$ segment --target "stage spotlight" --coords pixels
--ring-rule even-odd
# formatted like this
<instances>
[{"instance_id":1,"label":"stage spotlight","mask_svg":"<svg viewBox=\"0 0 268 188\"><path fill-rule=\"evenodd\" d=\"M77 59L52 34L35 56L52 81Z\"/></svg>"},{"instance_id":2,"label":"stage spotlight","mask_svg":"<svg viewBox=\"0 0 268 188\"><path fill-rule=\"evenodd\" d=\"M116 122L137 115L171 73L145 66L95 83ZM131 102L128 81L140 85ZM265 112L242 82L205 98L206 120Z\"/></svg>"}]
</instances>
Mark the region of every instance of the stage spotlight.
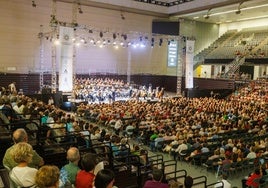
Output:
<instances>
[{"instance_id":1,"label":"stage spotlight","mask_svg":"<svg viewBox=\"0 0 268 188\"><path fill-rule=\"evenodd\" d=\"M83 12L81 8L81 4L79 2L78 4L78 12L81 14L83 14Z\"/></svg>"},{"instance_id":2,"label":"stage spotlight","mask_svg":"<svg viewBox=\"0 0 268 188\"><path fill-rule=\"evenodd\" d=\"M155 40L153 37L151 40L151 46L153 49Z\"/></svg>"},{"instance_id":3,"label":"stage spotlight","mask_svg":"<svg viewBox=\"0 0 268 188\"><path fill-rule=\"evenodd\" d=\"M208 8L207 14L203 16L205 19L209 19L210 15L211 7L209 10Z\"/></svg>"},{"instance_id":4,"label":"stage spotlight","mask_svg":"<svg viewBox=\"0 0 268 188\"><path fill-rule=\"evenodd\" d=\"M32 7L36 7L37 6L34 0L32 2Z\"/></svg>"},{"instance_id":5,"label":"stage spotlight","mask_svg":"<svg viewBox=\"0 0 268 188\"><path fill-rule=\"evenodd\" d=\"M241 10L239 9L234 13L239 14L241 13Z\"/></svg>"},{"instance_id":6,"label":"stage spotlight","mask_svg":"<svg viewBox=\"0 0 268 188\"><path fill-rule=\"evenodd\" d=\"M123 12L121 12L121 19L124 20L125 20L125 15L124 17Z\"/></svg>"},{"instance_id":7,"label":"stage spotlight","mask_svg":"<svg viewBox=\"0 0 268 188\"><path fill-rule=\"evenodd\" d=\"M161 37L159 40L159 46L162 46L163 40Z\"/></svg>"},{"instance_id":8,"label":"stage spotlight","mask_svg":"<svg viewBox=\"0 0 268 188\"><path fill-rule=\"evenodd\" d=\"M209 19L209 15L204 15L205 20L206 19Z\"/></svg>"},{"instance_id":9,"label":"stage spotlight","mask_svg":"<svg viewBox=\"0 0 268 188\"><path fill-rule=\"evenodd\" d=\"M238 6L238 10L234 13L239 14L241 13L241 5L242 5L244 1L241 1Z\"/></svg>"}]
</instances>

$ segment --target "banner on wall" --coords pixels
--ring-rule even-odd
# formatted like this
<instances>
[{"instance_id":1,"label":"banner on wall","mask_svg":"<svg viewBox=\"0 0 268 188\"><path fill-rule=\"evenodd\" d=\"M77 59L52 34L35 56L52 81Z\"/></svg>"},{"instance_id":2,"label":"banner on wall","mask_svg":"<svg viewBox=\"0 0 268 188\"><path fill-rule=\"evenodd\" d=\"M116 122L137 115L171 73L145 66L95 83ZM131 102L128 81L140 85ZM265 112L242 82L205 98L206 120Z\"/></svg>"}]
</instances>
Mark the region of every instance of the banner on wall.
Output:
<instances>
[{"instance_id":1,"label":"banner on wall","mask_svg":"<svg viewBox=\"0 0 268 188\"><path fill-rule=\"evenodd\" d=\"M168 46L168 67L176 67L178 62L178 42L176 41L170 41L170 44Z\"/></svg>"},{"instance_id":2,"label":"banner on wall","mask_svg":"<svg viewBox=\"0 0 268 188\"><path fill-rule=\"evenodd\" d=\"M195 41L191 40L187 40L186 43L186 57L185 74L185 87L188 88L193 88L193 68L194 52L194 47Z\"/></svg>"},{"instance_id":3,"label":"banner on wall","mask_svg":"<svg viewBox=\"0 0 268 188\"><path fill-rule=\"evenodd\" d=\"M72 40L74 35L74 31L73 28L67 27L60 27L59 34L60 45L58 47L57 51L57 55L59 63L59 91L66 92L72 92L73 86L73 42Z\"/></svg>"}]
</instances>

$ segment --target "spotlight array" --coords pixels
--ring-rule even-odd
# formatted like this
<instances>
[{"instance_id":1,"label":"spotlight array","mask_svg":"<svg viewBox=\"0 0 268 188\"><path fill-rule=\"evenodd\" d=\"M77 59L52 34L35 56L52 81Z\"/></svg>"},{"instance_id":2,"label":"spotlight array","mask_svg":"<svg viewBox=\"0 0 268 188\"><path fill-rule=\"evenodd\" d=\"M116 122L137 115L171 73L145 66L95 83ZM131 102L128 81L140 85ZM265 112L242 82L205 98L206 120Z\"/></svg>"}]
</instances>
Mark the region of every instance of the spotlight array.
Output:
<instances>
[{"instance_id":1,"label":"spotlight array","mask_svg":"<svg viewBox=\"0 0 268 188\"><path fill-rule=\"evenodd\" d=\"M34 0L32 2L32 7L36 7L37 6Z\"/></svg>"},{"instance_id":2,"label":"spotlight array","mask_svg":"<svg viewBox=\"0 0 268 188\"><path fill-rule=\"evenodd\" d=\"M132 31L126 32L110 31L110 29L102 30L104 29L93 28L90 26L85 25L81 25L77 23L72 23L62 22L58 20L55 15L51 15L50 26L53 30L49 33L41 33L43 34L41 38L44 38L52 42L58 39L59 27L61 26L68 27L72 27L74 30L75 36L72 40L76 46L91 46L97 46L101 47L112 46L118 48L119 46L124 48L127 47L131 47L131 46L135 48L139 47L143 48L147 46L153 47L158 45L159 47L163 46L163 43L169 44L169 41L173 40L177 41L181 39L181 36L177 36L163 35L147 33L136 32ZM58 41L57 44L58 46Z\"/></svg>"},{"instance_id":3,"label":"spotlight array","mask_svg":"<svg viewBox=\"0 0 268 188\"><path fill-rule=\"evenodd\" d=\"M170 2L158 0L134 0L136 1L144 3L153 4L160 6L162 6L169 7L178 5L184 3L189 2L194 0L178 0Z\"/></svg>"},{"instance_id":4,"label":"spotlight array","mask_svg":"<svg viewBox=\"0 0 268 188\"><path fill-rule=\"evenodd\" d=\"M83 14L82 7L81 9L81 5L82 4L78 3L78 12L81 14Z\"/></svg>"}]
</instances>

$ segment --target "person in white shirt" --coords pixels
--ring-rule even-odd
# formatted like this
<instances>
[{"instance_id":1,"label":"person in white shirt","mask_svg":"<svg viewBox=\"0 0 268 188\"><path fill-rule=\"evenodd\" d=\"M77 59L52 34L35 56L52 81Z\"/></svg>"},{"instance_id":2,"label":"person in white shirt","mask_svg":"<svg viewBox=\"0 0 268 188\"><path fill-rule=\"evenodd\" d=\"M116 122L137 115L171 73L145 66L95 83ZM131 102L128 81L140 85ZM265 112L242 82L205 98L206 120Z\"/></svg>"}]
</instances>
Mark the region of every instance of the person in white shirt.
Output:
<instances>
[{"instance_id":1,"label":"person in white shirt","mask_svg":"<svg viewBox=\"0 0 268 188\"><path fill-rule=\"evenodd\" d=\"M247 155L246 158L249 159L253 159L257 157L257 156L253 148L254 147L250 147L250 151Z\"/></svg>"},{"instance_id":2,"label":"person in white shirt","mask_svg":"<svg viewBox=\"0 0 268 188\"><path fill-rule=\"evenodd\" d=\"M35 176L37 172L37 170L38 169L29 167L27 164L31 162L33 154L33 149L31 145L25 142L21 142L16 144L15 144L11 153L11 155L15 162L18 163L10 172L10 177L12 181L16 185L20 187L35 187Z\"/></svg>"},{"instance_id":3,"label":"person in white shirt","mask_svg":"<svg viewBox=\"0 0 268 188\"><path fill-rule=\"evenodd\" d=\"M121 119L118 118L114 126L115 130L115 132L118 136L120 131L120 130L123 124L121 120Z\"/></svg>"},{"instance_id":4,"label":"person in white shirt","mask_svg":"<svg viewBox=\"0 0 268 188\"><path fill-rule=\"evenodd\" d=\"M221 188L220 187L225 188L231 188L232 187L230 183L230 182L227 181L227 175L225 174L222 175L222 180L213 187L217 188ZM223 183L223 187L222 187L222 183Z\"/></svg>"},{"instance_id":5,"label":"person in white shirt","mask_svg":"<svg viewBox=\"0 0 268 188\"><path fill-rule=\"evenodd\" d=\"M54 100L52 96L51 96L48 101L48 105L54 105Z\"/></svg>"},{"instance_id":6,"label":"person in white shirt","mask_svg":"<svg viewBox=\"0 0 268 188\"><path fill-rule=\"evenodd\" d=\"M16 88L16 84L15 86L16 82L13 82L9 84L8 87L11 93L16 93L17 92Z\"/></svg>"},{"instance_id":7,"label":"person in white shirt","mask_svg":"<svg viewBox=\"0 0 268 188\"><path fill-rule=\"evenodd\" d=\"M181 153L181 152L188 149L188 147L185 140L184 140L182 144L181 143L175 151L179 153L180 155Z\"/></svg>"}]
</instances>

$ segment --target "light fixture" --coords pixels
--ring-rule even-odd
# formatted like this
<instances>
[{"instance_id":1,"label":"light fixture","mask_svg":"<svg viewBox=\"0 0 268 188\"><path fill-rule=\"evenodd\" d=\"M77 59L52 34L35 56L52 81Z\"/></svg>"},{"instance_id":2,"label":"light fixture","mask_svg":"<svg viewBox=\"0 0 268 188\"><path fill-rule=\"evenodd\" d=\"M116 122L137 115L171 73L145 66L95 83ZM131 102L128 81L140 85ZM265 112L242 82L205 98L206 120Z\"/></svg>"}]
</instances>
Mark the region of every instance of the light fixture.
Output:
<instances>
[{"instance_id":1,"label":"light fixture","mask_svg":"<svg viewBox=\"0 0 268 188\"><path fill-rule=\"evenodd\" d=\"M127 40L127 36L128 35L124 34L122 35L124 40Z\"/></svg>"},{"instance_id":2,"label":"light fixture","mask_svg":"<svg viewBox=\"0 0 268 188\"><path fill-rule=\"evenodd\" d=\"M205 19L209 19L210 15L210 12L212 8L208 9L206 16L205 14L204 17Z\"/></svg>"},{"instance_id":3,"label":"light fixture","mask_svg":"<svg viewBox=\"0 0 268 188\"><path fill-rule=\"evenodd\" d=\"M121 19L124 20L125 20L125 17L122 11L121 10L121 14L119 15L121 15Z\"/></svg>"},{"instance_id":4,"label":"light fixture","mask_svg":"<svg viewBox=\"0 0 268 188\"><path fill-rule=\"evenodd\" d=\"M81 9L81 5L82 4L78 3L78 12L81 14L83 14L82 7Z\"/></svg>"},{"instance_id":5,"label":"light fixture","mask_svg":"<svg viewBox=\"0 0 268 188\"><path fill-rule=\"evenodd\" d=\"M221 15L225 14L234 13L238 10L234 9L231 9L233 10L229 10L215 13L209 14L210 17L215 16ZM240 11L250 10L252 9L256 9L264 7L267 7L268 5L268 4L264 4L262 5L258 5L250 7L246 7L242 8L240 6ZM240 21L239 19L238 21Z\"/></svg>"},{"instance_id":6,"label":"light fixture","mask_svg":"<svg viewBox=\"0 0 268 188\"><path fill-rule=\"evenodd\" d=\"M241 13L241 10L239 9L234 13L239 14Z\"/></svg>"},{"instance_id":7,"label":"light fixture","mask_svg":"<svg viewBox=\"0 0 268 188\"><path fill-rule=\"evenodd\" d=\"M238 10L234 13L239 14L241 13L241 6L244 2L245 1L241 1L238 6Z\"/></svg>"},{"instance_id":8,"label":"light fixture","mask_svg":"<svg viewBox=\"0 0 268 188\"><path fill-rule=\"evenodd\" d=\"M155 40L154 38L151 38L151 46L153 49Z\"/></svg>"},{"instance_id":9,"label":"light fixture","mask_svg":"<svg viewBox=\"0 0 268 188\"><path fill-rule=\"evenodd\" d=\"M159 40L159 46L162 46L163 40L161 37Z\"/></svg>"},{"instance_id":10,"label":"light fixture","mask_svg":"<svg viewBox=\"0 0 268 188\"><path fill-rule=\"evenodd\" d=\"M36 7L37 6L34 0L32 2L32 7Z\"/></svg>"}]
</instances>

